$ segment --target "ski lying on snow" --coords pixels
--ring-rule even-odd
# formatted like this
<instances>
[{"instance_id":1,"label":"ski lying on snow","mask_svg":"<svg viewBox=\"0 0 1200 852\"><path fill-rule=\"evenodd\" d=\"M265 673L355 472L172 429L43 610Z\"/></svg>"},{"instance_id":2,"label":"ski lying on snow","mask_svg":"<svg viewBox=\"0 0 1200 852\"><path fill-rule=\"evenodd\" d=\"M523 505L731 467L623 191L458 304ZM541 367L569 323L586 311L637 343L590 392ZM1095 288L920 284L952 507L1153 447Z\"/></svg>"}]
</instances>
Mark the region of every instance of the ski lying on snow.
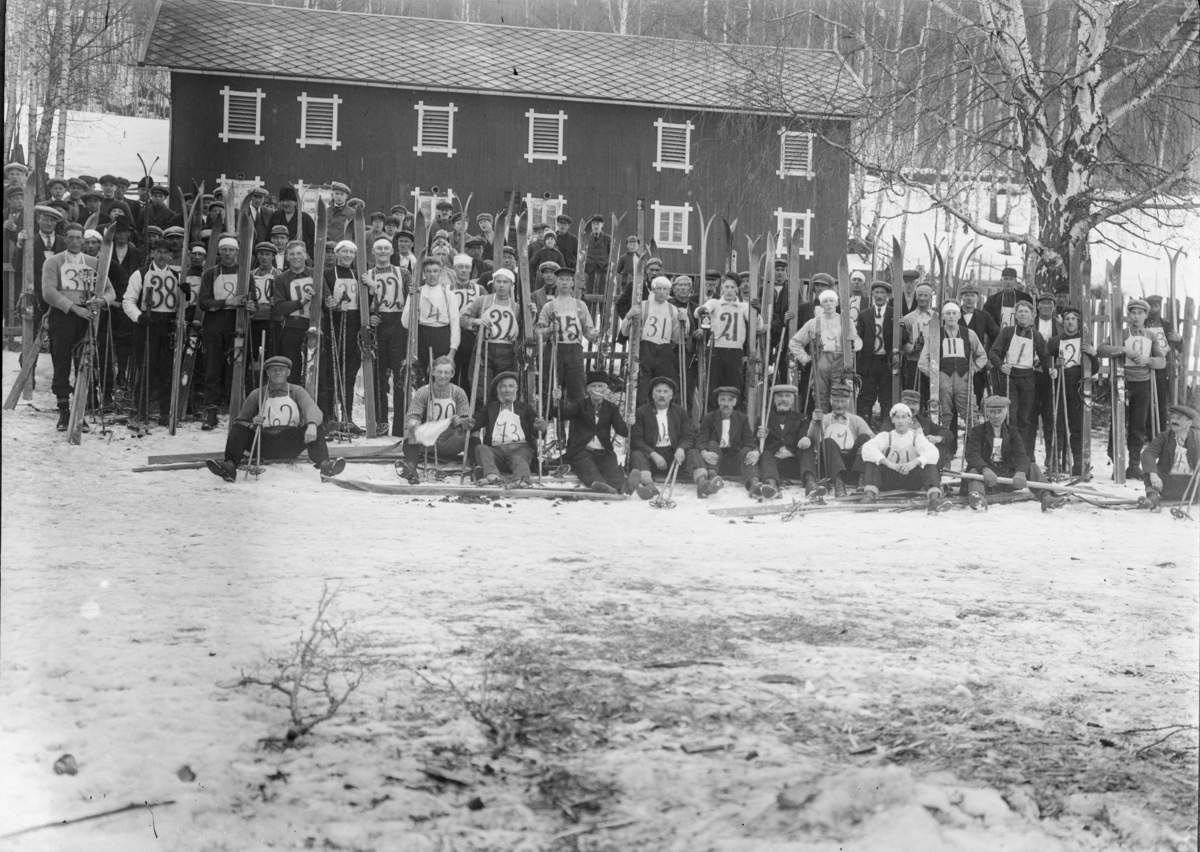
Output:
<instances>
[{"instance_id":1,"label":"ski lying on snow","mask_svg":"<svg viewBox=\"0 0 1200 852\"><path fill-rule=\"evenodd\" d=\"M492 487L425 484L418 485L381 483L368 481L333 478L326 480L344 488L368 493L418 497L435 496L477 496L500 499L508 498L519 499L534 498L597 501L623 501L629 498L623 495L604 494L582 489L529 487L520 489Z\"/></svg>"}]
</instances>

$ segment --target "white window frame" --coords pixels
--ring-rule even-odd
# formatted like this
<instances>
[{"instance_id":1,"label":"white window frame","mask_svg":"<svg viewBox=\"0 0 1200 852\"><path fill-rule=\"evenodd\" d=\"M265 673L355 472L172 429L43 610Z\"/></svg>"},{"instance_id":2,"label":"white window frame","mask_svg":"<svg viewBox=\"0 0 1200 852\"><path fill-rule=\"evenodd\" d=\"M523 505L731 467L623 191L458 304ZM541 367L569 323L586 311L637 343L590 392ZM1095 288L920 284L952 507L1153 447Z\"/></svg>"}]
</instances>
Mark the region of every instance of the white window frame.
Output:
<instances>
[{"instance_id":1,"label":"white window frame","mask_svg":"<svg viewBox=\"0 0 1200 852\"><path fill-rule=\"evenodd\" d=\"M653 214L653 235L658 248L679 250L686 254L690 252L690 214L693 209L690 204L678 205L668 205L660 204L656 199L651 206ZM679 214L682 218L682 225L683 243L672 242L669 238L670 226L667 230L667 239L663 240L662 218L664 214L672 217Z\"/></svg>"},{"instance_id":2,"label":"white window frame","mask_svg":"<svg viewBox=\"0 0 1200 852\"><path fill-rule=\"evenodd\" d=\"M803 239L797 250L797 256L807 260L813 258L812 243L811 237L813 213L811 209L800 212L788 212L778 207L775 212L775 219L777 236L776 245L776 257L787 258L787 248L786 235L803 223ZM785 226L791 224L790 228Z\"/></svg>"},{"instance_id":3,"label":"white window frame","mask_svg":"<svg viewBox=\"0 0 1200 852\"><path fill-rule=\"evenodd\" d=\"M567 202L561 194L556 198L548 199L527 194L524 199L525 203L525 209L529 215L530 219L528 224L530 228L539 223L545 224L551 228L555 228L557 216L563 213Z\"/></svg>"},{"instance_id":4,"label":"white window frame","mask_svg":"<svg viewBox=\"0 0 1200 852\"><path fill-rule=\"evenodd\" d=\"M803 177L810 180L814 177L813 164L813 156L815 137L814 133L782 129L778 132L780 136L779 159L779 167L776 175L782 179L788 177ZM807 141L807 160L802 169L786 169L786 149L787 139L805 137Z\"/></svg>"},{"instance_id":5,"label":"white window frame","mask_svg":"<svg viewBox=\"0 0 1200 852\"><path fill-rule=\"evenodd\" d=\"M566 157L563 153L565 134L565 122L568 114L561 110L556 113L538 113L531 109L525 113L528 120L528 139L527 150L524 159L531 164L534 160L553 161L560 165L566 161ZM558 127L558 142L556 154L538 153L534 152L534 129L537 119L557 121Z\"/></svg>"},{"instance_id":6,"label":"white window frame","mask_svg":"<svg viewBox=\"0 0 1200 852\"><path fill-rule=\"evenodd\" d=\"M260 88L252 92L231 90L227 84L220 92L223 99L223 129L218 138L227 143L231 140L241 140L252 141L257 145L261 144L265 138L261 133L262 102L266 94ZM233 97L254 98L255 110L255 125L253 133L237 132L230 131L230 111L231 101Z\"/></svg>"},{"instance_id":7,"label":"white window frame","mask_svg":"<svg viewBox=\"0 0 1200 852\"><path fill-rule=\"evenodd\" d=\"M690 121L683 124L665 122L660 118L654 122L657 132L656 159L653 165L656 171L661 171L665 168L672 169L680 169L689 174L693 168L690 157L691 149L691 137L694 126ZM663 154L663 139L665 130L683 130L685 135L685 158L683 162L673 162L665 160Z\"/></svg>"},{"instance_id":8,"label":"white window frame","mask_svg":"<svg viewBox=\"0 0 1200 852\"><path fill-rule=\"evenodd\" d=\"M336 95L327 98L307 96L307 91L296 97L301 106L300 130L300 137L296 141L301 150L310 145L321 146L327 146L336 151L341 144L338 138L338 119L339 105L342 101L340 97ZM309 106L315 104L330 105L332 112L331 138L310 137L308 128Z\"/></svg>"},{"instance_id":9,"label":"white window frame","mask_svg":"<svg viewBox=\"0 0 1200 852\"><path fill-rule=\"evenodd\" d=\"M424 101L419 101L413 108L418 111L417 130L417 144L412 148L419 157L425 154L444 154L450 159L456 152L454 145L454 115L458 108L451 102L444 106L425 105ZM444 113L447 117L447 146L434 146L424 145L422 141L426 113Z\"/></svg>"},{"instance_id":10,"label":"white window frame","mask_svg":"<svg viewBox=\"0 0 1200 852\"><path fill-rule=\"evenodd\" d=\"M432 224L436 215L435 205L443 200L454 203L456 196L452 188L447 188L444 192L434 193L423 193L420 187L414 187L412 192L413 208L410 214L414 219L414 227L417 213L422 211L425 216L425 223L427 230Z\"/></svg>"}]
</instances>

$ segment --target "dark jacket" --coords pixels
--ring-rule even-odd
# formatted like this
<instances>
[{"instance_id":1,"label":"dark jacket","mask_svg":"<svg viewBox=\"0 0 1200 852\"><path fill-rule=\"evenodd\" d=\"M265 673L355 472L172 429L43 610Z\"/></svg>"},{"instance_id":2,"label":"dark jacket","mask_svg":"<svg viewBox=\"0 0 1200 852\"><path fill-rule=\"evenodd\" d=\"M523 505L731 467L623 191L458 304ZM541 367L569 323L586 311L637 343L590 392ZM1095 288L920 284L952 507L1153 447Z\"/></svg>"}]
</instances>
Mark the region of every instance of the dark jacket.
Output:
<instances>
[{"instance_id":1,"label":"dark jacket","mask_svg":"<svg viewBox=\"0 0 1200 852\"><path fill-rule=\"evenodd\" d=\"M572 255L569 260L564 257L563 253L556 248L549 248L543 246L534 253L530 260L531 275L537 273L542 263L550 261L557 263L561 267L568 267L573 269L576 258Z\"/></svg>"},{"instance_id":2,"label":"dark jacket","mask_svg":"<svg viewBox=\"0 0 1200 852\"><path fill-rule=\"evenodd\" d=\"M576 265L578 249L579 248L577 239L572 233L560 234L556 232L556 248L563 256L566 260L566 264L574 268Z\"/></svg>"},{"instance_id":3,"label":"dark jacket","mask_svg":"<svg viewBox=\"0 0 1200 852\"><path fill-rule=\"evenodd\" d=\"M960 324L975 332L976 335L985 349L989 349L992 344L999 335L1000 331L999 325L989 312L977 306L972 315L970 323L965 322L960 317Z\"/></svg>"},{"instance_id":4,"label":"dark jacket","mask_svg":"<svg viewBox=\"0 0 1200 852\"><path fill-rule=\"evenodd\" d=\"M1009 422L1004 423L1001 428L1001 452L999 458L992 458L994 430L990 422L985 422L971 429L967 441L964 456L969 470L981 472L986 468L993 470L998 476L1009 477L1017 471L1028 475L1030 463L1022 438L1018 430L1010 428Z\"/></svg>"},{"instance_id":5,"label":"dark jacket","mask_svg":"<svg viewBox=\"0 0 1200 852\"><path fill-rule=\"evenodd\" d=\"M136 231L143 235L148 224L164 230L170 227L183 226L183 219L181 214L177 214L164 204L160 207L147 203L142 209L136 223Z\"/></svg>"},{"instance_id":6,"label":"dark jacket","mask_svg":"<svg viewBox=\"0 0 1200 852\"><path fill-rule=\"evenodd\" d=\"M1162 477L1166 477L1172 468L1177 447L1174 432L1168 428L1143 447L1140 459L1143 473L1156 472ZM1192 427L1185 440L1185 449L1191 469L1195 471L1200 464L1200 431Z\"/></svg>"},{"instance_id":7,"label":"dark jacket","mask_svg":"<svg viewBox=\"0 0 1200 852\"><path fill-rule=\"evenodd\" d=\"M875 354L876 333L875 306L873 302L868 308L860 311L858 318L858 326L857 331L862 343L862 347L856 354L856 371L863 374L869 369L872 358ZM882 335L883 339L883 354L890 357L893 349L894 323L893 305L889 302L885 307Z\"/></svg>"},{"instance_id":8,"label":"dark jacket","mask_svg":"<svg viewBox=\"0 0 1200 852\"><path fill-rule=\"evenodd\" d=\"M602 232L598 237L591 234L589 230L585 235L585 244L587 251L584 270L588 275L600 270L607 270L609 263L609 256L611 251L612 237L608 234Z\"/></svg>"},{"instance_id":9,"label":"dark jacket","mask_svg":"<svg viewBox=\"0 0 1200 852\"><path fill-rule=\"evenodd\" d=\"M569 419L569 432L570 438L566 453L567 459L586 448L593 438L597 438L606 452L613 453L612 432L624 437L628 437L629 429L616 405L606 400L601 400L598 410L589 395L581 401L564 403L561 408L562 417Z\"/></svg>"},{"instance_id":10,"label":"dark jacket","mask_svg":"<svg viewBox=\"0 0 1200 852\"><path fill-rule=\"evenodd\" d=\"M630 442L633 450L649 454L656 451L659 436L655 405L651 401L637 409L634 424L630 431ZM671 403L668 408L668 427L676 449L690 450L695 446L696 429L687 411L679 405Z\"/></svg>"},{"instance_id":11,"label":"dark jacket","mask_svg":"<svg viewBox=\"0 0 1200 852\"><path fill-rule=\"evenodd\" d=\"M66 246L64 237L55 234L53 238L52 247L47 249L39 232L32 237L34 289L34 298L40 309L45 307L41 294L42 284L42 271L46 257L65 251ZM11 264L16 273L16 280L20 283L23 266L25 249L30 247L28 239L24 247L14 247L11 257Z\"/></svg>"},{"instance_id":12,"label":"dark jacket","mask_svg":"<svg viewBox=\"0 0 1200 852\"><path fill-rule=\"evenodd\" d=\"M269 219L267 230L268 236L271 229L278 225L283 225L288 228L289 240L301 239L304 243L310 258L314 256L314 246L315 224L312 218L309 214L297 210L289 220L281 206ZM297 227L302 227L303 235L297 238Z\"/></svg>"},{"instance_id":13,"label":"dark jacket","mask_svg":"<svg viewBox=\"0 0 1200 852\"><path fill-rule=\"evenodd\" d=\"M1016 303L1023 301L1035 307L1036 315L1036 307L1033 297L1026 291L1018 289L1013 291L1010 298L1002 289L988 297L983 306L983 310L991 315L997 326L1002 326L1002 307L1015 307ZM1011 301L1011 304L1006 304L1006 301Z\"/></svg>"},{"instance_id":14,"label":"dark jacket","mask_svg":"<svg viewBox=\"0 0 1200 852\"><path fill-rule=\"evenodd\" d=\"M786 412L779 412L772 406L768 413L766 423L768 432L765 443L765 451L771 453L785 447L791 450L796 450L800 440L808 430L808 420L798 411L794 409Z\"/></svg>"},{"instance_id":15,"label":"dark jacket","mask_svg":"<svg viewBox=\"0 0 1200 852\"><path fill-rule=\"evenodd\" d=\"M499 416L502 406L499 400L492 400L483 408L478 411L475 416L475 429L482 429L482 443L489 446L493 445L493 428ZM532 408L523 401L518 400L513 403L513 410L519 417L522 429L525 435L525 443L532 449L536 450L537 444L537 431L534 424L535 414Z\"/></svg>"},{"instance_id":16,"label":"dark jacket","mask_svg":"<svg viewBox=\"0 0 1200 852\"><path fill-rule=\"evenodd\" d=\"M735 453L742 449L757 449L757 437L751 428L747 415L734 409L730 414L729 441L728 451ZM703 416L698 427L696 439L696 449L721 453L720 443L722 428L722 413L717 409Z\"/></svg>"}]
</instances>

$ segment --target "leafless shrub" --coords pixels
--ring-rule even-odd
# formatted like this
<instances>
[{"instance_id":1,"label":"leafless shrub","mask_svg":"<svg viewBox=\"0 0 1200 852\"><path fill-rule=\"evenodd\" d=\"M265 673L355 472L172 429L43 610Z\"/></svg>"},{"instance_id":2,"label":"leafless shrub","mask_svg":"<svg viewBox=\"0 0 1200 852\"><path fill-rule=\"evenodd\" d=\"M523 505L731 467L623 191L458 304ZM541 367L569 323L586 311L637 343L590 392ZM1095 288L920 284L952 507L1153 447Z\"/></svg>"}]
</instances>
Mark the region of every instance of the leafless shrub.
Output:
<instances>
[{"instance_id":1,"label":"leafless shrub","mask_svg":"<svg viewBox=\"0 0 1200 852\"><path fill-rule=\"evenodd\" d=\"M242 671L238 680L222 688L262 687L285 696L290 719L288 730L283 738L270 737L259 741L268 747L288 748L319 724L335 716L344 703L362 685L372 664L364 652L364 638L353 629L353 616L342 616L336 620L329 613L338 590L330 591L326 585L323 589L312 624L295 641L287 653L268 656L250 673Z\"/></svg>"}]
</instances>

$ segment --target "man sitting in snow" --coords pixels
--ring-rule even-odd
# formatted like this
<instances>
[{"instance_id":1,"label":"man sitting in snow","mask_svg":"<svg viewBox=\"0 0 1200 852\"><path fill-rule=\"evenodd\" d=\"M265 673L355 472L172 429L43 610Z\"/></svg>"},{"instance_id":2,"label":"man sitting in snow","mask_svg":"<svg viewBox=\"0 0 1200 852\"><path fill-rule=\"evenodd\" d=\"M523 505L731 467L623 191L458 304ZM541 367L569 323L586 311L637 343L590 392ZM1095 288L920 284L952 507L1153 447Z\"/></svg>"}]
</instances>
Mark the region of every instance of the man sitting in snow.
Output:
<instances>
[{"instance_id":1,"label":"man sitting in snow","mask_svg":"<svg viewBox=\"0 0 1200 852\"><path fill-rule=\"evenodd\" d=\"M1142 449L1141 462L1147 495L1153 509L1157 510L1161 500L1181 500L1190 482L1200 467L1200 433L1195 429L1200 420L1195 410L1185 405L1171 405L1169 409L1169 428L1160 433Z\"/></svg>"},{"instance_id":2,"label":"man sitting in snow","mask_svg":"<svg viewBox=\"0 0 1200 852\"><path fill-rule=\"evenodd\" d=\"M323 478L338 475L345 467L345 458L330 459L322 427L323 415L303 386L287 381L293 364L285 356L274 356L265 362L267 384L248 395L229 432L223 459L210 459L205 463L211 472L229 482L236 482L237 467L253 443L256 432L261 429L259 440L262 459L294 459L307 446L309 458L320 471Z\"/></svg>"},{"instance_id":3,"label":"man sitting in snow","mask_svg":"<svg viewBox=\"0 0 1200 852\"><path fill-rule=\"evenodd\" d=\"M419 484L420 478L416 466L423 453L433 446L435 461L464 453L471 424L469 400L464 390L451 382L455 372L454 358L450 356L442 356L433 361L433 382L418 389L408 410L405 426L404 460L396 462L397 473L412 484Z\"/></svg>"}]
</instances>

